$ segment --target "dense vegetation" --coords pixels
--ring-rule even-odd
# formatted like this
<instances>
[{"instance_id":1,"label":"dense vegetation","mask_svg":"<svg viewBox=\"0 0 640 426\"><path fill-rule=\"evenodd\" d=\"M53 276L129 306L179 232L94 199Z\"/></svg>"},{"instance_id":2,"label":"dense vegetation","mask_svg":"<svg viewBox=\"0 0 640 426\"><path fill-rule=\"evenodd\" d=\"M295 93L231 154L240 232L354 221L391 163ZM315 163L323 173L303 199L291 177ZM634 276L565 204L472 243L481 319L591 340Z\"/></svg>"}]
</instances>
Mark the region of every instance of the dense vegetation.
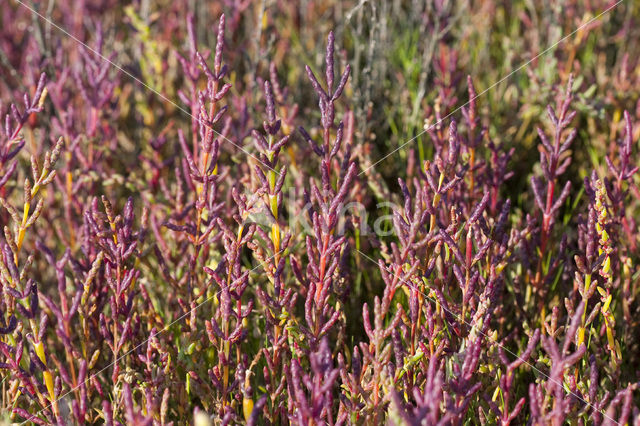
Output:
<instances>
[{"instance_id":1,"label":"dense vegetation","mask_svg":"<svg viewBox=\"0 0 640 426\"><path fill-rule=\"evenodd\" d=\"M39 424L463 424L640 424L640 173L640 10L634 1L425 0L339 1L138 1L90 0L53 2L4 0L0 7L0 113L6 118L0 140L0 414L3 422Z\"/></svg>"}]
</instances>

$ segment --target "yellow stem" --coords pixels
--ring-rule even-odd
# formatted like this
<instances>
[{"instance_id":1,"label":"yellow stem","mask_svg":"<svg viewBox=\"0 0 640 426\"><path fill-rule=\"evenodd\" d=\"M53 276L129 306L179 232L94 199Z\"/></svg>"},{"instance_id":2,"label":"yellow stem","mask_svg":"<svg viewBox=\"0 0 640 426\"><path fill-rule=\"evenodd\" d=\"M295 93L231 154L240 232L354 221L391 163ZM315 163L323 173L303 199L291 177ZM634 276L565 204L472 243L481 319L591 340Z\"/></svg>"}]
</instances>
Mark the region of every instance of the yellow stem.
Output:
<instances>
[{"instance_id":1,"label":"yellow stem","mask_svg":"<svg viewBox=\"0 0 640 426\"><path fill-rule=\"evenodd\" d=\"M591 274L585 274L585 281L583 294L584 308L582 315L581 324L578 334L578 347L584 342L585 338L585 326L587 306L588 299L587 298L588 291L590 287L592 279Z\"/></svg>"}]
</instances>

